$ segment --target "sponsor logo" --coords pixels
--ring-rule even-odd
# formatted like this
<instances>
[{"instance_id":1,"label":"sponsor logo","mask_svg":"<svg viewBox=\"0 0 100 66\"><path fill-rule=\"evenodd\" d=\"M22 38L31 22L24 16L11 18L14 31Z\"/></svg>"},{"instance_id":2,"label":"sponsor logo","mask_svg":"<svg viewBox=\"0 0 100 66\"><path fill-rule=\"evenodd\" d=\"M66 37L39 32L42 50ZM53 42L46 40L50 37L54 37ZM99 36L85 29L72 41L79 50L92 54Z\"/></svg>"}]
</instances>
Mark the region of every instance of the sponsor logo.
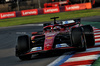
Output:
<instances>
[{"instance_id":1,"label":"sponsor logo","mask_svg":"<svg viewBox=\"0 0 100 66\"><path fill-rule=\"evenodd\" d=\"M65 4L69 2L66 1L62 1L58 4Z\"/></svg>"},{"instance_id":2,"label":"sponsor logo","mask_svg":"<svg viewBox=\"0 0 100 66\"><path fill-rule=\"evenodd\" d=\"M35 11L31 11L29 12L23 12L23 15L35 14L37 14L37 12Z\"/></svg>"},{"instance_id":3,"label":"sponsor logo","mask_svg":"<svg viewBox=\"0 0 100 66\"><path fill-rule=\"evenodd\" d=\"M34 47L31 49L31 53L33 51L37 51L42 50L42 47Z\"/></svg>"},{"instance_id":4,"label":"sponsor logo","mask_svg":"<svg viewBox=\"0 0 100 66\"><path fill-rule=\"evenodd\" d=\"M24 16L33 15L37 15L38 13L37 9L33 9L31 10L22 10L21 12L23 17Z\"/></svg>"},{"instance_id":5,"label":"sponsor logo","mask_svg":"<svg viewBox=\"0 0 100 66\"><path fill-rule=\"evenodd\" d=\"M0 17L1 19L6 18L16 17L16 16L15 12L9 12L5 13L0 13Z\"/></svg>"},{"instance_id":6,"label":"sponsor logo","mask_svg":"<svg viewBox=\"0 0 100 66\"><path fill-rule=\"evenodd\" d=\"M52 39L54 37L49 37L46 39Z\"/></svg>"},{"instance_id":7,"label":"sponsor logo","mask_svg":"<svg viewBox=\"0 0 100 66\"><path fill-rule=\"evenodd\" d=\"M56 8L44 8L44 13L54 13L59 12L59 8L58 7Z\"/></svg>"},{"instance_id":8,"label":"sponsor logo","mask_svg":"<svg viewBox=\"0 0 100 66\"><path fill-rule=\"evenodd\" d=\"M58 44L57 43L56 48L65 47L70 47L65 43L61 43L63 44Z\"/></svg>"},{"instance_id":9,"label":"sponsor logo","mask_svg":"<svg viewBox=\"0 0 100 66\"><path fill-rule=\"evenodd\" d=\"M48 12L54 12L58 11L57 7L56 9L46 9L43 11Z\"/></svg>"},{"instance_id":10,"label":"sponsor logo","mask_svg":"<svg viewBox=\"0 0 100 66\"><path fill-rule=\"evenodd\" d=\"M12 17L16 15L13 13L9 14L1 14L1 18L10 17Z\"/></svg>"},{"instance_id":11,"label":"sponsor logo","mask_svg":"<svg viewBox=\"0 0 100 66\"><path fill-rule=\"evenodd\" d=\"M79 9L81 7L77 6L73 6L71 7L66 7L66 10L70 10Z\"/></svg>"}]
</instances>

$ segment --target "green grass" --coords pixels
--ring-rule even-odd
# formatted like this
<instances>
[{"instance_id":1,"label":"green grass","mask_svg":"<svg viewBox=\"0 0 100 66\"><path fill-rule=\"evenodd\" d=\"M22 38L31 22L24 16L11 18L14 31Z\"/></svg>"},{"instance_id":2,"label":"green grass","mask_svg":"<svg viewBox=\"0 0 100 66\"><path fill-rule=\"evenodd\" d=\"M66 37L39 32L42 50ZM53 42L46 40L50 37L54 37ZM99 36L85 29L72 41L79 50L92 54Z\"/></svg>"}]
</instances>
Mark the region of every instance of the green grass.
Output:
<instances>
[{"instance_id":1,"label":"green grass","mask_svg":"<svg viewBox=\"0 0 100 66\"><path fill-rule=\"evenodd\" d=\"M89 24L97 28L100 28L100 22L84 22L83 20L82 24L85 25Z\"/></svg>"},{"instance_id":2,"label":"green grass","mask_svg":"<svg viewBox=\"0 0 100 66\"><path fill-rule=\"evenodd\" d=\"M50 21L53 21L49 19L51 18L50 17L58 16L61 17L57 20L63 20L68 19L79 18L84 17L95 16L100 15L100 9L91 9L89 10L82 10L78 11L64 12L56 13L52 14L48 14L38 15L32 16L20 17L14 18L4 19L0 20L0 27L5 27L12 26L25 24L38 23Z\"/></svg>"},{"instance_id":3,"label":"green grass","mask_svg":"<svg viewBox=\"0 0 100 66\"><path fill-rule=\"evenodd\" d=\"M100 66L100 58L99 56L98 60L95 61L93 65L90 66Z\"/></svg>"}]
</instances>

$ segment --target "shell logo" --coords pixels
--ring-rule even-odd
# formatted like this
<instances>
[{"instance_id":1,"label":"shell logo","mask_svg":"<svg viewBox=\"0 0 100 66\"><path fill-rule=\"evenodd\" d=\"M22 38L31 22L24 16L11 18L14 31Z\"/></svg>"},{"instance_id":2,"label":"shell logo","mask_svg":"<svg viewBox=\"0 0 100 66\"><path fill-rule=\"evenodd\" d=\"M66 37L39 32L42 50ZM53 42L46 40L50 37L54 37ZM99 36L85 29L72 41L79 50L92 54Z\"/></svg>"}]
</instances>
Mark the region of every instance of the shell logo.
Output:
<instances>
[{"instance_id":1,"label":"shell logo","mask_svg":"<svg viewBox=\"0 0 100 66\"><path fill-rule=\"evenodd\" d=\"M47 39L52 39L54 37L47 37Z\"/></svg>"}]
</instances>

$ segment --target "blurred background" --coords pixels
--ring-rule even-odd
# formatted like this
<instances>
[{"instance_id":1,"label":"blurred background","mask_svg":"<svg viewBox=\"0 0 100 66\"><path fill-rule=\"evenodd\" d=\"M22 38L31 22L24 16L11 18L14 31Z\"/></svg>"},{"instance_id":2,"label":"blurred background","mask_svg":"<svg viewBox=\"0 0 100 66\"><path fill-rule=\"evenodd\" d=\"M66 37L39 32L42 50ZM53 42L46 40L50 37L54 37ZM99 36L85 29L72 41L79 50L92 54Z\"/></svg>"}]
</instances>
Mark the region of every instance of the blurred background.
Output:
<instances>
[{"instance_id":1,"label":"blurred background","mask_svg":"<svg viewBox=\"0 0 100 66\"><path fill-rule=\"evenodd\" d=\"M45 8L44 7L49 5L49 7L51 3L58 2L64 3L67 2L66 4L59 5L61 6L70 4L83 3L87 2L91 2L93 6L98 6L100 5L100 0L0 0L0 12L4 12L17 11L29 9L41 8ZM61 2L62 1L64 2ZM49 4L48 5L48 3L49 3ZM94 4L95 2L95 5Z\"/></svg>"}]
</instances>

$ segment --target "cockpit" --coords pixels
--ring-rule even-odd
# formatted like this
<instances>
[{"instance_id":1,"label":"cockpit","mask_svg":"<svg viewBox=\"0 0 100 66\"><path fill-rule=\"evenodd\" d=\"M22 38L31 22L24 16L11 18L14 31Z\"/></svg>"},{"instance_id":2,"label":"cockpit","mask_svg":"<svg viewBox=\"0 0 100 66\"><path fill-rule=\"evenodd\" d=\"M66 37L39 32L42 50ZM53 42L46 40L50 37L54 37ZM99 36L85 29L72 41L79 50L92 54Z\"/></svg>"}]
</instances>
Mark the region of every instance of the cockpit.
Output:
<instances>
[{"instance_id":1,"label":"cockpit","mask_svg":"<svg viewBox=\"0 0 100 66\"><path fill-rule=\"evenodd\" d=\"M44 28L45 33L46 32L51 32L58 31L62 31L66 28L62 25L56 24L54 25L49 25L45 27Z\"/></svg>"},{"instance_id":2,"label":"cockpit","mask_svg":"<svg viewBox=\"0 0 100 66\"><path fill-rule=\"evenodd\" d=\"M54 23L53 24L49 23L46 23L42 26L44 26L43 31L46 32L61 31L65 31L64 30L69 28L70 30L69 26L70 28L72 25L72 27L78 24L80 25L80 19L69 20L65 21L59 21L59 22L55 20L60 17L54 17L50 19L54 19Z\"/></svg>"}]
</instances>

